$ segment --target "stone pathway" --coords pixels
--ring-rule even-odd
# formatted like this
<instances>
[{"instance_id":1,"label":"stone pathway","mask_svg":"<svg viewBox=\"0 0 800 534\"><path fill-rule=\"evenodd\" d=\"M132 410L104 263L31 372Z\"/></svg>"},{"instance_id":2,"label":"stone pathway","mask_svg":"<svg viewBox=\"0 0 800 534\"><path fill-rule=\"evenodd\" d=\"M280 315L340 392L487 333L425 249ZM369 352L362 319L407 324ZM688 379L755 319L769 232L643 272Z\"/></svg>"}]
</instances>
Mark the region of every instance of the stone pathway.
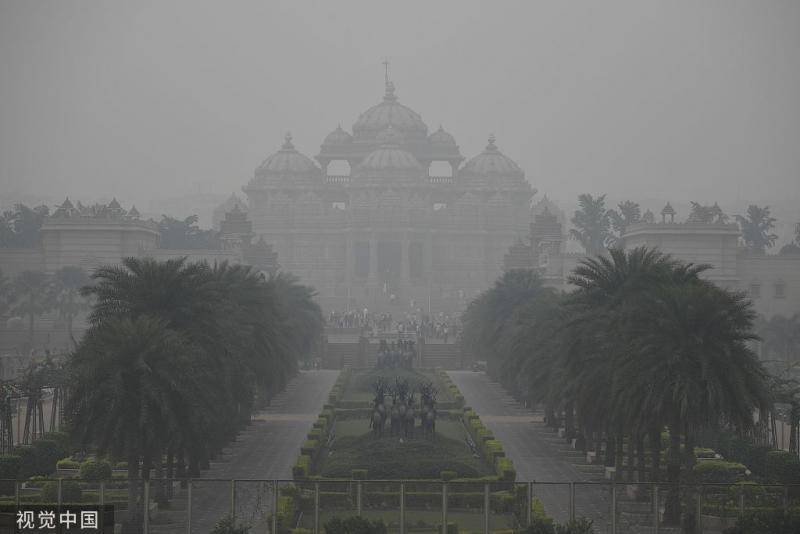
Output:
<instances>
[{"instance_id":1,"label":"stone pathway","mask_svg":"<svg viewBox=\"0 0 800 534\"><path fill-rule=\"evenodd\" d=\"M203 472L201 478L193 482L192 499L192 533L207 534L219 518L228 513L231 507L231 479L237 479L234 499L237 519L254 525L252 532L266 532L266 521L272 507L272 488L261 480L291 479L291 467L296 459L302 442L321 409L338 375L338 371L319 370L302 372L289 383L285 391L278 395L267 410L254 416L253 421L224 451L221 457L211 463L211 469ZM187 495L185 490L177 490L169 511L153 513L150 530L152 534L187 533Z\"/></svg>"},{"instance_id":2,"label":"stone pathway","mask_svg":"<svg viewBox=\"0 0 800 534\"><path fill-rule=\"evenodd\" d=\"M596 532L610 532L610 489L606 486L591 483L603 481L603 467L587 465L581 453L572 450L562 439L544 427L542 413L526 409L508 394L501 385L493 382L482 372L462 371L448 371L450 375L463 394L467 404L473 408L502 444L508 457L513 460L517 473L517 480L521 482L535 481L533 492L544 504L547 514L562 522L569 518L569 481L575 482L575 508L577 517L589 517L595 521Z\"/></svg>"}]
</instances>

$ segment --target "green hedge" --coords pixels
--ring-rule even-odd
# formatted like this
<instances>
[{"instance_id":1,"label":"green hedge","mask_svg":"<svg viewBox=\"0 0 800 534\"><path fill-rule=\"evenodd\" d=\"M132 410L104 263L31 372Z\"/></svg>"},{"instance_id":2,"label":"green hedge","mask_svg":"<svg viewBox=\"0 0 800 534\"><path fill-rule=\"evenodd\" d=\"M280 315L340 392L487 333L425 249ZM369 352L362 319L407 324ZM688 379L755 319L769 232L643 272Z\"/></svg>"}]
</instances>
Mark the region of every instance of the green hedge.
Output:
<instances>
[{"instance_id":1,"label":"green hedge","mask_svg":"<svg viewBox=\"0 0 800 534\"><path fill-rule=\"evenodd\" d=\"M110 463L104 460L88 459L81 464L80 469L80 478L85 480L92 481L108 480L112 478L112 467Z\"/></svg>"},{"instance_id":2,"label":"green hedge","mask_svg":"<svg viewBox=\"0 0 800 534\"><path fill-rule=\"evenodd\" d=\"M82 502L82 491L81 486L77 481L69 480L62 480L61 499L61 503L78 503ZM58 481L50 481L43 484L41 492L41 502L46 503L58 503Z\"/></svg>"},{"instance_id":3,"label":"green hedge","mask_svg":"<svg viewBox=\"0 0 800 534\"><path fill-rule=\"evenodd\" d=\"M741 463L715 459L713 460L702 460L697 462L694 467L694 472L701 483L733 483L741 479L745 474L746 467Z\"/></svg>"}]
</instances>

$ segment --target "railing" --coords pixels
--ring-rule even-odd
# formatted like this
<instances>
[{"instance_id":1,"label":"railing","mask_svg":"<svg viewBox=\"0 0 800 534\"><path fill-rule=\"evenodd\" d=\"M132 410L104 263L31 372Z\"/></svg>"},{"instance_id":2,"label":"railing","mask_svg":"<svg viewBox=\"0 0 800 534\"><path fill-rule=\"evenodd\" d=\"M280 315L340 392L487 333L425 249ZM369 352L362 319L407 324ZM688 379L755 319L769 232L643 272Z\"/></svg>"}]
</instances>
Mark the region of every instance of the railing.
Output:
<instances>
[{"instance_id":1,"label":"railing","mask_svg":"<svg viewBox=\"0 0 800 534\"><path fill-rule=\"evenodd\" d=\"M326 183L333 184L349 184L352 178L348 175L326 175Z\"/></svg>"},{"instance_id":2,"label":"railing","mask_svg":"<svg viewBox=\"0 0 800 534\"><path fill-rule=\"evenodd\" d=\"M783 513L800 506L800 486L732 484L672 485L650 483L627 484L622 482L506 482L418 480L321 480L171 479L90 481L67 479L24 481L0 480L0 500L7 504L0 511L0 515L14 513L33 506L66 509L78 503L82 506L113 506L115 520L145 534L169 532L182 533L208 533L219 519L228 516L251 527L253 532L288 533L296 527L319 533L332 517L360 516L385 521L389 531L404 534L411 529L437 531L443 525L456 525L458 529L488 533L494 530L521 530L543 512L560 524L580 517L593 521L594 532L610 534L641 532L671 534L680 530L666 518L668 501L677 502L682 517L694 516L695 532L705 534L717 533L734 524L738 517L755 510Z\"/></svg>"},{"instance_id":3,"label":"railing","mask_svg":"<svg viewBox=\"0 0 800 534\"><path fill-rule=\"evenodd\" d=\"M429 180L431 184L454 184L454 176L429 176Z\"/></svg>"}]
</instances>

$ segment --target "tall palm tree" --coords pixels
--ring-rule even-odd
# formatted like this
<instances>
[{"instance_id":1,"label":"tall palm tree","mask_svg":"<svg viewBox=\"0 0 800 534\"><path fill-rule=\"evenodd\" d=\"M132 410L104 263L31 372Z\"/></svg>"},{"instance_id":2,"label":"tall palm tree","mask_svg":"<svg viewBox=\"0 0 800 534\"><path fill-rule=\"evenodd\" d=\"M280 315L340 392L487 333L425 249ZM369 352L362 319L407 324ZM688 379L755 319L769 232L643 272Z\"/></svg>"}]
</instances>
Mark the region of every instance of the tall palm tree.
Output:
<instances>
[{"instance_id":1,"label":"tall palm tree","mask_svg":"<svg viewBox=\"0 0 800 534\"><path fill-rule=\"evenodd\" d=\"M126 458L128 462L128 531L137 531L141 515L138 478L148 478L151 460L158 454L159 461L164 440L172 428L179 426L191 403L203 403L204 392L197 379L190 356L193 350L191 343L178 333L169 329L164 321L153 317L142 315L135 318L110 318L99 328L90 329L71 357L71 380L74 385L69 401L70 427L79 443L96 447L101 454L109 453L116 457Z\"/></svg>"},{"instance_id":2,"label":"tall palm tree","mask_svg":"<svg viewBox=\"0 0 800 534\"><path fill-rule=\"evenodd\" d=\"M49 278L43 272L27 270L21 273L14 279L13 286L14 303L12 311L28 318L28 347L33 349L34 333L34 319L52 309L52 285Z\"/></svg>"},{"instance_id":3,"label":"tall palm tree","mask_svg":"<svg viewBox=\"0 0 800 534\"><path fill-rule=\"evenodd\" d=\"M73 332L73 323L74 319L79 313L87 308L87 304L80 294L80 289L88 283L88 277L84 271L80 268L75 266L65 266L58 270L54 275L55 306L59 314L67 322L67 329L71 340L75 343Z\"/></svg>"},{"instance_id":4,"label":"tall palm tree","mask_svg":"<svg viewBox=\"0 0 800 534\"><path fill-rule=\"evenodd\" d=\"M625 245L622 237L630 225L642 222L642 218L641 209L638 203L628 200L619 203L617 207L618 211L614 209L609 209L608 214L611 225L616 233L610 240L613 245L621 248Z\"/></svg>"},{"instance_id":5,"label":"tall palm tree","mask_svg":"<svg viewBox=\"0 0 800 534\"><path fill-rule=\"evenodd\" d=\"M739 224L742 233L742 237L747 247L753 252L760 254L765 253L766 249L773 246L778 236L770 232L775 226L776 219L770 216L770 208L767 206L761 207L753 204L749 205L745 216L739 215L734 216Z\"/></svg>"},{"instance_id":6,"label":"tall palm tree","mask_svg":"<svg viewBox=\"0 0 800 534\"><path fill-rule=\"evenodd\" d=\"M667 468L668 481L672 484L665 510L665 519L676 524L681 516L677 489L681 468L680 446L681 436L685 437L687 454L691 456L697 429L722 419L741 431L752 427L754 409L766 409L770 402L767 374L747 343L757 338L751 328L755 317L750 303L743 295L730 292L700 280L687 281L657 286L651 292L649 306L641 311L633 328L636 350L621 364L629 376L640 376L639 383L643 392L653 399L652 408L664 418L670 430L670 445Z\"/></svg>"},{"instance_id":7,"label":"tall palm tree","mask_svg":"<svg viewBox=\"0 0 800 534\"><path fill-rule=\"evenodd\" d=\"M579 209L575 211L571 221L575 228L570 230L571 236L579 241L589 255L601 254L612 237L610 230L611 219L605 205L605 195L594 197L590 194L582 194L578 196Z\"/></svg>"}]
</instances>

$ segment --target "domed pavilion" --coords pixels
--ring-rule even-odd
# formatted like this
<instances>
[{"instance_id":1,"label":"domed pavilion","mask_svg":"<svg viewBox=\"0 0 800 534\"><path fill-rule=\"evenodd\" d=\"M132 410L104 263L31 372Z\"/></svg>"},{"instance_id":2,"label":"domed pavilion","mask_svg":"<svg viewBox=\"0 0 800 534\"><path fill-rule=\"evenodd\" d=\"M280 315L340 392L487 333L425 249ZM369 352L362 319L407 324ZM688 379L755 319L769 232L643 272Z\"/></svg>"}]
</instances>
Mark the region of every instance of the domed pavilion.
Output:
<instances>
[{"instance_id":1,"label":"domed pavilion","mask_svg":"<svg viewBox=\"0 0 800 534\"><path fill-rule=\"evenodd\" d=\"M283 268L300 276L302 281L315 287L322 307L329 310L364 309L402 313L419 309L435 312L460 310L473 296L489 287L502 272L504 254L510 246L529 233L531 199L534 193L521 168L499 149L492 134L484 151L465 162L455 138L441 126L431 133L419 113L399 102L393 83L387 77L383 99L358 116L349 133L339 125L326 136L314 160L298 151L288 133L281 148L262 162L245 188L254 232L276 248Z\"/></svg>"}]
</instances>

